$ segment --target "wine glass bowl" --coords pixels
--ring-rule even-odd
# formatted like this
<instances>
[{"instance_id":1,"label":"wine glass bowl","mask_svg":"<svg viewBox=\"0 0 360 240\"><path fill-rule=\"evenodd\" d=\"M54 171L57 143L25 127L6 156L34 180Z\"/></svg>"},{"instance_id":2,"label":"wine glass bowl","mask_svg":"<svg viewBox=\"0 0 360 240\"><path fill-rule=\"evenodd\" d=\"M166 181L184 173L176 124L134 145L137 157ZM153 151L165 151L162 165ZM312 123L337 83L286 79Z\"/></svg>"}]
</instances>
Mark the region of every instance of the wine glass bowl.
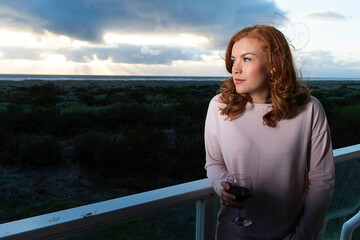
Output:
<instances>
[{"instance_id":1,"label":"wine glass bowl","mask_svg":"<svg viewBox=\"0 0 360 240\"><path fill-rule=\"evenodd\" d=\"M227 177L227 182L230 186L230 188L227 192L231 194L235 195L236 199L234 200L238 202L238 203L243 204L252 194L252 187L251 176L246 174L232 174ZM242 214L242 209L239 209L239 211L238 216L233 219L232 218L232 223L239 226L248 226L252 224L252 221L244 218Z\"/></svg>"}]
</instances>

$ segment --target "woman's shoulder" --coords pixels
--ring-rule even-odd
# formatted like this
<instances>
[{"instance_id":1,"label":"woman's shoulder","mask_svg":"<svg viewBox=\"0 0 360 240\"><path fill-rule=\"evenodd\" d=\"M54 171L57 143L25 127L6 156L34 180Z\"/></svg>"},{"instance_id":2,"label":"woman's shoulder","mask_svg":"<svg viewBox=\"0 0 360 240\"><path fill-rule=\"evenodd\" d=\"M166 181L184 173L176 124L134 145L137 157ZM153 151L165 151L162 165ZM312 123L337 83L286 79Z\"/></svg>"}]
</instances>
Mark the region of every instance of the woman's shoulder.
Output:
<instances>
[{"instance_id":1,"label":"woman's shoulder","mask_svg":"<svg viewBox=\"0 0 360 240\"><path fill-rule=\"evenodd\" d=\"M319 100L314 96L310 95L309 102L318 106L320 105L321 107L321 104Z\"/></svg>"},{"instance_id":2,"label":"woman's shoulder","mask_svg":"<svg viewBox=\"0 0 360 240\"><path fill-rule=\"evenodd\" d=\"M305 118L310 120L319 119L323 119L326 117L325 112L320 101L315 97L314 96L310 96L306 103L303 104L299 106L295 112L295 116L297 116L301 118Z\"/></svg>"},{"instance_id":3,"label":"woman's shoulder","mask_svg":"<svg viewBox=\"0 0 360 240\"><path fill-rule=\"evenodd\" d=\"M215 108L224 107L222 106L226 104L223 103L221 96L222 98L222 94L220 93L216 95L215 95L211 100L209 104L209 107L217 107Z\"/></svg>"},{"instance_id":4,"label":"woman's shoulder","mask_svg":"<svg viewBox=\"0 0 360 240\"><path fill-rule=\"evenodd\" d=\"M220 111L225 107L225 105L222 101L221 96L222 96L221 94L217 94L211 99L208 108L208 117L212 116L213 117L220 117L221 115Z\"/></svg>"},{"instance_id":5,"label":"woman's shoulder","mask_svg":"<svg viewBox=\"0 0 360 240\"><path fill-rule=\"evenodd\" d=\"M321 103L316 97L312 96L311 96L308 103L307 102L307 107L306 107L309 114L307 114L310 118L312 122L313 126L314 126L318 125L322 130L323 131L324 130L327 123L326 114L324 109Z\"/></svg>"},{"instance_id":6,"label":"woman's shoulder","mask_svg":"<svg viewBox=\"0 0 360 240\"><path fill-rule=\"evenodd\" d=\"M211 100L212 101L221 101L221 99L222 93L218 93L218 94L214 96Z\"/></svg>"},{"instance_id":7,"label":"woman's shoulder","mask_svg":"<svg viewBox=\"0 0 360 240\"><path fill-rule=\"evenodd\" d=\"M315 97L314 96L310 96L308 103L306 104L309 109L310 107L313 111L322 113L324 112L323 107L320 101Z\"/></svg>"}]
</instances>

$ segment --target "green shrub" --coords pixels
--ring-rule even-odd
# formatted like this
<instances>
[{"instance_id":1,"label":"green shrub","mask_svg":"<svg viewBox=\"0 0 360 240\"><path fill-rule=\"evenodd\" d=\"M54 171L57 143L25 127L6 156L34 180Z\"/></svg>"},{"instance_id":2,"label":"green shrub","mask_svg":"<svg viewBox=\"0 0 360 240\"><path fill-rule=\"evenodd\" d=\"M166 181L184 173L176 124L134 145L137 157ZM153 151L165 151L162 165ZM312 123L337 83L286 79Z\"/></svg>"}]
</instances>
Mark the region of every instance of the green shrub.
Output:
<instances>
[{"instance_id":1,"label":"green shrub","mask_svg":"<svg viewBox=\"0 0 360 240\"><path fill-rule=\"evenodd\" d=\"M59 101L59 98L57 96L49 94L40 94L42 95L38 95L35 100L34 103L35 106L47 107L51 107L56 105Z\"/></svg>"},{"instance_id":2,"label":"green shrub","mask_svg":"<svg viewBox=\"0 0 360 240\"><path fill-rule=\"evenodd\" d=\"M62 110L63 110L73 107L77 106L81 106L84 105L76 101L66 101L64 102L60 102L56 104L56 107Z\"/></svg>"},{"instance_id":3,"label":"green shrub","mask_svg":"<svg viewBox=\"0 0 360 240\"><path fill-rule=\"evenodd\" d=\"M78 105L74 104L74 106L70 106L67 108L63 109L62 114L64 129L63 134L68 136L69 135L74 136L82 133L86 131L97 129L101 129L105 128L102 126L103 110L107 107L92 107L84 105Z\"/></svg>"},{"instance_id":4,"label":"green shrub","mask_svg":"<svg viewBox=\"0 0 360 240\"><path fill-rule=\"evenodd\" d=\"M33 95L40 95L44 94L53 95L59 95L64 93L64 90L54 84L54 83L48 81L40 85L33 85L27 88L23 88L23 90L27 91Z\"/></svg>"},{"instance_id":5,"label":"green shrub","mask_svg":"<svg viewBox=\"0 0 360 240\"><path fill-rule=\"evenodd\" d=\"M160 174L158 175L164 174L161 170L163 166L164 162L167 158L169 150L168 148L169 144L167 137L164 135L163 131L152 128L145 125L139 124L134 130L130 132L125 136L123 140L125 145L127 149L126 162L131 164L128 169L124 171L130 171L134 173L141 172L145 175Z\"/></svg>"},{"instance_id":6,"label":"green shrub","mask_svg":"<svg viewBox=\"0 0 360 240\"><path fill-rule=\"evenodd\" d=\"M81 164L85 168L102 177L110 177L118 174L122 174L118 176L121 177L130 173L129 169L131 164L128 160L128 149L123 140L117 138L98 131L90 131L90 132L81 134L75 137L74 141L74 145L72 157L74 162Z\"/></svg>"},{"instance_id":7,"label":"green shrub","mask_svg":"<svg viewBox=\"0 0 360 240\"><path fill-rule=\"evenodd\" d=\"M0 152L4 150L6 147L8 140L14 135L13 132L13 128L12 130L11 125L7 124L6 122L0 121Z\"/></svg>"},{"instance_id":8,"label":"green shrub","mask_svg":"<svg viewBox=\"0 0 360 240\"><path fill-rule=\"evenodd\" d=\"M163 132L144 126L139 125L137 128L127 131L121 139L98 131L93 131L79 135L74 139L73 158L74 162L77 162L88 169L93 170L103 176L112 176L117 175L120 177L132 176L134 174L140 174L145 177L149 176L155 173L159 175L166 174L161 171L165 159L169 156L168 142Z\"/></svg>"},{"instance_id":9,"label":"green shrub","mask_svg":"<svg viewBox=\"0 0 360 240\"><path fill-rule=\"evenodd\" d=\"M62 134L64 128L65 128L62 116L60 113L59 109L54 107L50 108L37 107L33 106L30 111L25 111L21 119L17 123L14 127L18 133L27 134L51 135L58 136Z\"/></svg>"},{"instance_id":10,"label":"green shrub","mask_svg":"<svg viewBox=\"0 0 360 240\"><path fill-rule=\"evenodd\" d=\"M17 158L18 163L20 166L37 167L45 167L58 165L62 165L61 158L61 144L57 141L55 137L47 135L25 135L20 139Z\"/></svg>"},{"instance_id":11,"label":"green shrub","mask_svg":"<svg viewBox=\"0 0 360 240\"><path fill-rule=\"evenodd\" d=\"M95 131L92 131L78 135L74 138L74 144L72 157L74 162L78 162L84 166L89 167L95 169L97 168L97 163L96 161L99 149L101 149L107 140L107 135L102 132Z\"/></svg>"},{"instance_id":12,"label":"green shrub","mask_svg":"<svg viewBox=\"0 0 360 240\"><path fill-rule=\"evenodd\" d=\"M134 103L128 104L117 103L112 105L108 108L102 112L101 120L104 127L110 130L117 130L125 125L131 127L136 127L140 123L144 123L147 119L148 114L146 110L138 103Z\"/></svg>"},{"instance_id":13,"label":"green shrub","mask_svg":"<svg viewBox=\"0 0 360 240\"><path fill-rule=\"evenodd\" d=\"M101 110L108 108L106 107L95 107L89 106L75 102L70 102L66 104L64 103L59 106L63 108L63 113L66 114L80 114L95 115L99 114Z\"/></svg>"},{"instance_id":14,"label":"green shrub","mask_svg":"<svg viewBox=\"0 0 360 240\"><path fill-rule=\"evenodd\" d=\"M186 135L178 135L176 139L174 152L176 153L176 156L172 158L170 164L166 164L169 172L169 174L173 177L189 180L193 180L201 178L205 176L204 164L205 164L204 159L205 155L204 142L203 134L199 133L198 134Z\"/></svg>"},{"instance_id":15,"label":"green shrub","mask_svg":"<svg viewBox=\"0 0 360 240\"><path fill-rule=\"evenodd\" d=\"M75 92L76 96L83 102L87 105L91 106L95 104L96 101L95 101L93 93L90 93L84 90L83 91L79 91Z\"/></svg>"},{"instance_id":16,"label":"green shrub","mask_svg":"<svg viewBox=\"0 0 360 240\"><path fill-rule=\"evenodd\" d=\"M104 100L104 104L111 105L109 104L122 103L128 104L136 102L134 99L130 98L129 94L128 94L125 92L116 92L110 91Z\"/></svg>"},{"instance_id":17,"label":"green shrub","mask_svg":"<svg viewBox=\"0 0 360 240\"><path fill-rule=\"evenodd\" d=\"M15 136L11 125L6 122L0 121L0 164L12 164L10 165L16 164L15 158L17 153L18 144L17 141L17 137Z\"/></svg>"},{"instance_id":18,"label":"green shrub","mask_svg":"<svg viewBox=\"0 0 360 240\"><path fill-rule=\"evenodd\" d=\"M351 106L345 106L337 108L331 111L334 113L330 116L333 116L329 119L329 123L331 131L333 144L334 149L360 143L360 129L359 125L360 121L360 105L353 105Z\"/></svg>"},{"instance_id":19,"label":"green shrub","mask_svg":"<svg viewBox=\"0 0 360 240\"><path fill-rule=\"evenodd\" d=\"M0 105L0 111L3 112L7 111L9 105L13 104L9 102L1 102Z\"/></svg>"}]
</instances>

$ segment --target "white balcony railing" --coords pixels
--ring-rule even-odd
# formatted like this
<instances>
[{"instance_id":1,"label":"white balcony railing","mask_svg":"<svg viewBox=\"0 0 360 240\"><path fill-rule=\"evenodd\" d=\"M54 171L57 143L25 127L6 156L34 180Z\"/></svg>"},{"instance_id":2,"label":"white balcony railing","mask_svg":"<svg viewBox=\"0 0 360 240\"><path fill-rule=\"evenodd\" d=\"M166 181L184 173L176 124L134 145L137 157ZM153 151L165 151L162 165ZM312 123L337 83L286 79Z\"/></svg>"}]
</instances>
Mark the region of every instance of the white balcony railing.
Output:
<instances>
[{"instance_id":1,"label":"white balcony railing","mask_svg":"<svg viewBox=\"0 0 360 240\"><path fill-rule=\"evenodd\" d=\"M214 239L216 226L216 196L212 188L207 179L200 180L128 196L73 208L29 218L6 223L0 225L0 239L8 240L13 239L51 239L64 236L121 221L164 209L196 201L196 234L195 238L199 240L208 239ZM352 146L334 150L335 163L351 160L360 159L360 144ZM354 231L350 226L349 231ZM331 220L328 217L327 221Z\"/></svg>"}]
</instances>

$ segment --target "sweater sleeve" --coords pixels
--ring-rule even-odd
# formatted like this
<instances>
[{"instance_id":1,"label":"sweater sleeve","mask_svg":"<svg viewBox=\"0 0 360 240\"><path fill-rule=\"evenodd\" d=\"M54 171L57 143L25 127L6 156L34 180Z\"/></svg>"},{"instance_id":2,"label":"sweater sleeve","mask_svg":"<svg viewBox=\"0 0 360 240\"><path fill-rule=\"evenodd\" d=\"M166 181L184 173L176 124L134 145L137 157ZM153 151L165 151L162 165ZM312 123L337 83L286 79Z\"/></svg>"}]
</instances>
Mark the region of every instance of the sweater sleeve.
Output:
<instances>
[{"instance_id":1,"label":"sweater sleeve","mask_svg":"<svg viewBox=\"0 0 360 240\"><path fill-rule=\"evenodd\" d=\"M314 240L316 239L322 227L323 223L331 198L333 192L335 175L333 155L330 133L325 114L319 102L315 102L314 111L312 118L313 125L312 130L312 136L308 148L308 175L308 190L305 202L303 214L297 227L295 232L284 239L297 239L301 240L305 239Z\"/></svg>"},{"instance_id":2,"label":"sweater sleeve","mask_svg":"<svg viewBox=\"0 0 360 240\"><path fill-rule=\"evenodd\" d=\"M218 103L214 97L209 105L208 111L205 124L205 130L204 137L205 141L206 161L205 168L207 172L207 176L212 186L217 194L220 195L221 189L222 189L221 184L222 181L226 181L226 178L229 174L226 166L224 160L221 148L219 130L219 115Z\"/></svg>"}]
</instances>

